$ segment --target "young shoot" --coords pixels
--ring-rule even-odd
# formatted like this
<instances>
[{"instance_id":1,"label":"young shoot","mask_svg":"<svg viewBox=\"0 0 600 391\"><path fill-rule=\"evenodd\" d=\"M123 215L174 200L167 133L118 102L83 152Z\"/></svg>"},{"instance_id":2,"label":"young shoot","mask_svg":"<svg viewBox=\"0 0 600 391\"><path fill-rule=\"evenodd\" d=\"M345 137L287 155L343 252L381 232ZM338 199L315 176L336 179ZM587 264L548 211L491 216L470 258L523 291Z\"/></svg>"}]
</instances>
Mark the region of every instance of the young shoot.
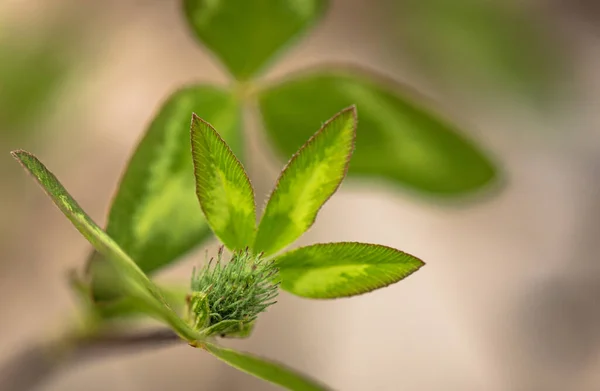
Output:
<instances>
[{"instance_id":1,"label":"young shoot","mask_svg":"<svg viewBox=\"0 0 600 391\"><path fill-rule=\"evenodd\" d=\"M279 273L274 261L265 259L262 254L254 255L248 250L234 252L228 262L223 261L223 247L220 247L215 261L212 257L207 264L198 271L194 269L191 281L191 288L192 292L187 298L187 312L190 324L194 329L207 336L216 335L223 337L247 337L252 329L258 315L276 302L279 284Z\"/></svg>"}]
</instances>

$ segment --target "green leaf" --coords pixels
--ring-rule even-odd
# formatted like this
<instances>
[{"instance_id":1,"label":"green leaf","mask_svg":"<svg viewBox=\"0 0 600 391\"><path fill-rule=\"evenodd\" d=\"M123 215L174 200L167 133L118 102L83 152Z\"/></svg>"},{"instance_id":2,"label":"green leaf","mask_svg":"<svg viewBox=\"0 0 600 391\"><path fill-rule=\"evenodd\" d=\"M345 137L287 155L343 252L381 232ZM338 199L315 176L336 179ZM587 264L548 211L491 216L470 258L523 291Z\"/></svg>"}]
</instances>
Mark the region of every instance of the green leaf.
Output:
<instances>
[{"instance_id":1,"label":"green leaf","mask_svg":"<svg viewBox=\"0 0 600 391\"><path fill-rule=\"evenodd\" d=\"M390 37L404 63L411 62L414 67L431 78L463 91L471 89L479 95L491 90L495 95L504 92L512 93L511 99L530 99L524 102L530 106L538 105L544 109L550 109L557 99L564 100L566 91L562 82L566 76L568 56L564 55L564 44L545 21L517 3L507 2L501 3L476 0L463 0L459 2L449 2L445 0L407 0L390 4L389 15L394 17Z\"/></svg>"},{"instance_id":2,"label":"green leaf","mask_svg":"<svg viewBox=\"0 0 600 391\"><path fill-rule=\"evenodd\" d=\"M107 301L93 302L93 310L97 312L99 316L106 320L116 318L122 319L127 318L138 317L146 314L146 307L138 305L138 300L129 296L123 296ZM182 318L184 314L186 301L186 297L189 292L189 287L184 285L178 286L171 286L157 285L164 299L172 310ZM92 291L88 294L92 298Z\"/></svg>"},{"instance_id":3,"label":"green leaf","mask_svg":"<svg viewBox=\"0 0 600 391\"><path fill-rule=\"evenodd\" d=\"M128 281L149 292L153 292L154 286L140 269L102 229L97 226L70 195L54 175L33 155L25 151L15 151L11 153L31 175L35 178L45 191L52 199L56 205L78 230L100 253L104 254L123 271L127 273Z\"/></svg>"},{"instance_id":4,"label":"green leaf","mask_svg":"<svg viewBox=\"0 0 600 391\"><path fill-rule=\"evenodd\" d=\"M279 256L276 261L282 282L280 288L301 297L327 299L351 296L373 291L399 281L418 270L424 263L419 259L411 255L392 248L380 245L349 242L318 244L299 248Z\"/></svg>"},{"instance_id":5,"label":"green leaf","mask_svg":"<svg viewBox=\"0 0 600 391\"><path fill-rule=\"evenodd\" d=\"M210 230L197 203L190 146L190 119L193 111L220 127L224 137L237 152L242 149L241 134L241 112L237 101L227 92L211 86L194 86L179 90L167 100L151 124L132 157L121 182L109 214L106 231L136 262L144 272L153 272L173 262L209 237Z\"/></svg>"},{"instance_id":6,"label":"green leaf","mask_svg":"<svg viewBox=\"0 0 600 391\"><path fill-rule=\"evenodd\" d=\"M319 210L338 188L345 176L353 149L356 132L356 109L352 106L339 113L331 119L300 148L282 172L268 202L259 226L254 247L255 253L273 254L298 238L314 223Z\"/></svg>"},{"instance_id":7,"label":"green leaf","mask_svg":"<svg viewBox=\"0 0 600 391\"><path fill-rule=\"evenodd\" d=\"M83 30L80 19L72 16L70 12L57 14L58 19L48 25L38 26L40 34L24 34L11 31L10 24L3 24L0 37L0 128L3 137L8 135L14 138L30 136L44 127L33 125L43 121L44 116L53 111L57 96L67 83L76 60L72 52L79 53L79 60L82 54L81 48L82 34L72 34Z\"/></svg>"},{"instance_id":8,"label":"green leaf","mask_svg":"<svg viewBox=\"0 0 600 391\"><path fill-rule=\"evenodd\" d=\"M259 0L249 1L227 0L184 0L184 7L186 16L195 34L204 45L214 53L238 80L247 80L265 66L270 60L317 20L324 13L328 0Z\"/></svg>"},{"instance_id":9,"label":"green leaf","mask_svg":"<svg viewBox=\"0 0 600 391\"><path fill-rule=\"evenodd\" d=\"M426 193L449 196L475 190L491 182L496 175L496 170L488 158L459 132L457 127L442 119L434 112L417 102L406 89L390 81L375 81L375 77L364 72L345 70L327 70L292 78L262 91L259 97L261 110L267 133L281 154L287 155L296 150L310 134L310 126L334 111L350 104L356 104L361 116L356 148L349 174L356 177L371 177L382 178Z\"/></svg>"},{"instance_id":10,"label":"green leaf","mask_svg":"<svg viewBox=\"0 0 600 391\"><path fill-rule=\"evenodd\" d=\"M205 349L221 360L234 367L240 370L262 379L286 388L290 390L301 391L322 391L331 390L328 387L308 377L282 365L253 355L217 346L213 344L207 343Z\"/></svg>"},{"instance_id":11,"label":"green leaf","mask_svg":"<svg viewBox=\"0 0 600 391\"><path fill-rule=\"evenodd\" d=\"M127 294L138 300L138 305L145 307L148 312L161 319L170 325L183 337L189 340L195 340L197 336L172 310L163 297L158 287L152 283L139 267L133 261L81 208L52 173L33 155L24 151L15 151L11 153L21 164L38 182L55 204L79 231L107 261L111 263L118 271L116 278Z\"/></svg>"},{"instance_id":12,"label":"green leaf","mask_svg":"<svg viewBox=\"0 0 600 391\"><path fill-rule=\"evenodd\" d=\"M254 240L256 217L253 188L242 165L225 142L211 125L194 114L191 128L192 154L196 183L196 193L203 212L210 226L217 237L231 250L240 250L250 246Z\"/></svg>"}]
</instances>

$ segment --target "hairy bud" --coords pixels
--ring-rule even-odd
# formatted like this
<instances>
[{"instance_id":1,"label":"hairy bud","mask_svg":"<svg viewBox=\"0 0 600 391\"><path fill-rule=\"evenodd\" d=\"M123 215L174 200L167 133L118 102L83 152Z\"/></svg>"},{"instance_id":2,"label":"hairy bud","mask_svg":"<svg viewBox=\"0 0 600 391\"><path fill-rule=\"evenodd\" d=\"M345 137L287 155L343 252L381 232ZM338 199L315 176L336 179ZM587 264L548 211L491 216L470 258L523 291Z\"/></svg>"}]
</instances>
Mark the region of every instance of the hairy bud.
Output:
<instances>
[{"instance_id":1,"label":"hairy bud","mask_svg":"<svg viewBox=\"0 0 600 391\"><path fill-rule=\"evenodd\" d=\"M262 258L262 254L256 255L251 253L247 250L234 253L229 262L224 263L222 259L223 251L221 246L215 263L213 258L199 271L194 270L191 283L192 292L188 297L188 315L191 326L207 335L214 335L243 337L248 336L259 313L263 312L271 305L276 303L275 299L278 293L278 270L271 261Z\"/></svg>"}]
</instances>

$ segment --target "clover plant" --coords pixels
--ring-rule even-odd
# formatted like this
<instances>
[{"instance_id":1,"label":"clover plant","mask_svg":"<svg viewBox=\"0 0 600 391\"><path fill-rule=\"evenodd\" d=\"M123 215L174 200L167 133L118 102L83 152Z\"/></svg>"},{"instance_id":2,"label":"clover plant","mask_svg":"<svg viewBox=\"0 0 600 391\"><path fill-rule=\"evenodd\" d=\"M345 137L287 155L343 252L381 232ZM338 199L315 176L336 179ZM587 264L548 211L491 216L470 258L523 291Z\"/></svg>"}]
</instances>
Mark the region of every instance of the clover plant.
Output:
<instances>
[{"instance_id":1,"label":"clover plant","mask_svg":"<svg viewBox=\"0 0 600 391\"><path fill-rule=\"evenodd\" d=\"M355 104L361 115L356 152L348 172L348 177L387 183L425 196L429 199L457 196L479 190L497 177L497 169L486 155L463 135L459 127L435 111L432 106L410 88L364 67L320 65L267 81L262 75L300 41L301 36L320 21L328 8L328 0L271 0L249 1L227 0L182 0L182 22L187 23L191 35L218 60L232 81L226 86L198 83L191 83L174 92L162 105L134 153L124 174L108 215L106 231L135 261L143 272L154 273L175 262L211 237L211 229L200 210L191 213L196 202L192 189L196 186L190 174L192 165L187 138L190 113L194 112L215 126L240 160L244 161L244 115L260 115L267 141L277 156L288 158L311 136L315 127L334 113ZM102 256L96 252L90 259L88 269L95 301L109 302L117 296L103 279L113 275L100 260ZM258 245L264 246L264 230L259 230Z\"/></svg>"},{"instance_id":2,"label":"clover plant","mask_svg":"<svg viewBox=\"0 0 600 391\"><path fill-rule=\"evenodd\" d=\"M258 227L253 188L243 166L227 144L209 123L193 114L191 126L191 147L197 198L204 216L213 232L231 254L227 262L222 246L215 257L192 273L190 288L183 313L177 313L162 291L121 247L88 216L49 170L33 155L24 151L16 151L12 154L34 177L63 213L103 257L102 261L112 267L114 279L112 283L121 303L128 302L126 313L137 313L155 318L171 328L181 339L190 345L205 350L234 367L258 377L293 390L326 390L326 386L289 368L253 355L220 346L217 337L249 337L258 316L276 302L279 287L298 296L321 299L341 298L369 292L401 280L421 267L424 263L416 257L392 248L374 244L347 242L316 244L284 251L290 245L312 226L321 207L336 191L345 177L354 147L357 120L355 106L342 111L324 124L293 156L281 173L264 209ZM92 303L87 296L89 314L106 321L114 316L104 305ZM188 212L186 204L181 204L182 213ZM85 283L81 283L83 295L85 299ZM101 330L101 320L96 323Z\"/></svg>"},{"instance_id":3,"label":"clover plant","mask_svg":"<svg viewBox=\"0 0 600 391\"><path fill-rule=\"evenodd\" d=\"M433 198L462 195L483 188L498 176L492 160L461 133L460 128L436 112L409 88L363 67L325 65L266 82L260 75L326 13L328 0L271 0L249 1L225 0L182 0L182 18L203 47L209 50L230 75L231 85L189 84L168 97L149 126L126 167L111 206L105 230L96 225L41 162L28 152L17 151L12 154L31 172L62 211L94 247L83 273L73 273L70 282L81 301L83 321L70 338L73 346L107 342L114 344L145 343L145 339L113 335L112 324L136 316L157 318L171 329L168 334L207 351L238 369L291 389L320 390L327 387L279 364L218 345L218 337L249 337L259 315L275 303L279 289L307 298L331 299L364 293L395 283L418 269L424 263L409 254L381 245L348 242L317 244L285 250L313 224L321 206L335 193L344 177L375 179ZM242 165L244 146L242 113L260 115L269 147L280 157L294 155L282 172L261 216L257 219L253 187ZM174 263L215 234L224 247L194 272L185 294L178 288L157 285L149 277ZM316 134L310 137L322 121L337 112ZM356 109L362 118L357 133Z\"/></svg>"}]
</instances>

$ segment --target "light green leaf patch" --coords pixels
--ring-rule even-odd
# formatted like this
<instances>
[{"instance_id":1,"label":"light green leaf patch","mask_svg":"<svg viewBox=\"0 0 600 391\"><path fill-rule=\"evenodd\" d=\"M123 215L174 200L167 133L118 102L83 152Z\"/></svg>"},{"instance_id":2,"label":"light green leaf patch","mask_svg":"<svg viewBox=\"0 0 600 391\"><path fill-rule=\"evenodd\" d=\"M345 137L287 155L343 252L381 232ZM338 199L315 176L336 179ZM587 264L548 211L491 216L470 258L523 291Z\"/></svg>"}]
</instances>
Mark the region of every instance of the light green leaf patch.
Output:
<instances>
[{"instance_id":1,"label":"light green leaf patch","mask_svg":"<svg viewBox=\"0 0 600 391\"><path fill-rule=\"evenodd\" d=\"M270 59L310 26L323 14L328 1L324 0L256 0L250 1L228 0L184 0L185 13L192 29L201 42L215 54L238 80L246 80L263 68Z\"/></svg>"},{"instance_id":2,"label":"light green leaf patch","mask_svg":"<svg viewBox=\"0 0 600 391\"><path fill-rule=\"evenodd\" d=\"M119 283L126 294L136 299L141 308L166 322L185 338L192 339L196 338L193 332L171 309L156 285L150 281L138 266L82 209L52 173L33 155L24 151L15 151L11 153L21 164L38 182L55 204L79 231L107 261L111 263L118 272L113 283Z\"/></svg>"},{"instance_id":3,"label":"light green leaf patch","mask_svg":"<svg viewBox=\"0 0 600 391\"><path fill-rule=\"evenodd\" d=\"M235 150L241 150L240 121L240 107L231 94L218 88L207 86L192 86L177 91L165 103L151 124L136 150L128 165L114 200L108 217L107 232L136 262L145 273L155 271L173 262L209 237L210 230L197 203L189 136L190 118L194 111L218 126L224 137Z\"/></svg>"},{"instance_id":4,"label":"light green leaf patch","mask_svg":"<svg viewBox=\"0 0 600 391\"><path fill-rule=\"evenodd\" d=\"M254 191L243 167L231 150L212 126L194 114L191 128L192 154L195 171L196 185L196 193L203 212L210 226L217 237L231 250L240 250L252 245L255 233L256 216L254 198Z\"/></svg>"},{"instance_id":5,"label":"light green leaf patch","mask_svg":"<svg viewBox=\"0 0 600 391\"><path fill-rule=\"evenodd\" d=\"M353 149L356 130L356 110L353 106L344 110L325 123L322 128L309 139L292 158L281 174L267 204L259 226L254 247L255 253L263 252L268 255L276 252L300 237L314 222L319 210L338 188L345 176Z\"/></svg>"},{"instance_id":6,"label":"light green leaf patch","mask_svg":"<svg viewBox=\"0 0 600 391\"><path fill-rule=\"evenodd\" d=\"M239 352L234 350L221 347L213 344L207 343L205 349L221 360L238 369L254 376L291 390L300 391L326 391L331 389L324 385L304 375L281 364L271 361L246 353Z\"/></svg>"},{"instance_id":7,"label":"light green leaf patch","mask_svg":"<svg viewBox=\"0 0 600 391\"><path fill-rule=\"evenodd\" d=\"M384 287L401 280L419 269L425 264L419 259L411 255L392 248L380 245L350 242L319 244L299 248L279 256L276 260L282 282L281 288L298 296L310 298L329 299L356 295L372 291Z\"/></svg>"},{"instance_id":8,"label":"light green leaf patch","mask_svg":"<svg viewBox=\"0 0 600 391\"><path fill-rule=\"evenodd\" d=\"M484 152L465 137L457 126L441 117L406 87L364 71L328 69L294 77L263 90L258 97L265 127L270 139L283 156L290 156L310 135L310 125L322 118L326 118L329 113L352 104L356 104L360 117L356 149L349 172L349 176L380 178L423 192L443 196L451 196L479 189L494 180L497 174L496 169ZM295 115L297 108L302 108L302 115Z\"/></svg>"}]
</instances>

